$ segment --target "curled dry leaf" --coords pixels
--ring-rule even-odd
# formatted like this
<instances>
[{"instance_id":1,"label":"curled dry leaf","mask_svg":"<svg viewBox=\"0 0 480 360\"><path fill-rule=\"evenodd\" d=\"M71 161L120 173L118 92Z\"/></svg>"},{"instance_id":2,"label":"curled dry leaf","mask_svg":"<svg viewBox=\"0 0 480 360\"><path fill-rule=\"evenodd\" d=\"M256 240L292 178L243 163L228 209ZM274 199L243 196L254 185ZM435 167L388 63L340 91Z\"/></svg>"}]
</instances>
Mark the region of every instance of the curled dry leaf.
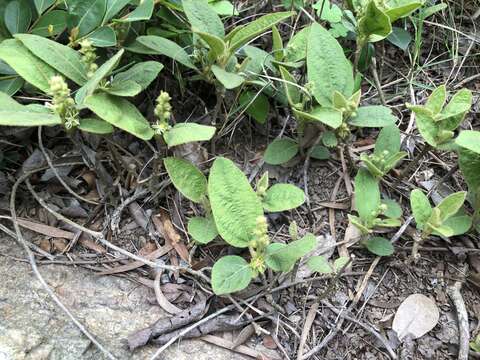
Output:
<instances>
[{"instance_id":1,"label":"curled dry leaf","mask_svg":"<svg viewBox=\"0 0 480 360\"><path fill-rule=\"evenodd\" d=\"M416 339L421 337L434 328L439 320L439 311L434 301L422 294L412 294L405 299L399 307L394 318L392 328L397 334L398 338L402 341L406 338Z\"/></svg>"}]
</instances>

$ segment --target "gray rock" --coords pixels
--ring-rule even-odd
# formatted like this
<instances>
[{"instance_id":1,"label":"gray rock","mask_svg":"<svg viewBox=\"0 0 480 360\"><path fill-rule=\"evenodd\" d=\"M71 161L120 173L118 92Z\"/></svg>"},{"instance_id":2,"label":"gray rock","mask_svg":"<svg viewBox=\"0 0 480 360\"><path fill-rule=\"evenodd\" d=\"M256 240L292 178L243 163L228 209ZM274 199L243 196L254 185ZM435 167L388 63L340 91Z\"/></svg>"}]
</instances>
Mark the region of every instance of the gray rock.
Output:
<instances>
[{"instance_id":1,"label":"gray rock","mask_svg":"<svg viewBox=\"0 0 480 360\"><path fill-rule=\"evenodd\" d=\"M10 256L0 256L0 360L97 360L105 358L76 327L51 300L31 271L29 264L12 259L12 257L24 258L25 256L14 241L8 238L0 238L0 253ZM127 280L110 276L98 277L91 271L75 267L55 265L40 266L40 271L46 280L62 301L101 343L119 359L147 359L156 351L157 347L147 346L132 353L126 348L125 338L130 334L149 325L166 314L158 307L148 303L147 298L152 296L150 290ZM203 342L189 340L174 344L163 354L162 359L174 360L191 360L193 356L196 360L219 359L246 359L239 355Z\"/></svg>"}]
</instances>

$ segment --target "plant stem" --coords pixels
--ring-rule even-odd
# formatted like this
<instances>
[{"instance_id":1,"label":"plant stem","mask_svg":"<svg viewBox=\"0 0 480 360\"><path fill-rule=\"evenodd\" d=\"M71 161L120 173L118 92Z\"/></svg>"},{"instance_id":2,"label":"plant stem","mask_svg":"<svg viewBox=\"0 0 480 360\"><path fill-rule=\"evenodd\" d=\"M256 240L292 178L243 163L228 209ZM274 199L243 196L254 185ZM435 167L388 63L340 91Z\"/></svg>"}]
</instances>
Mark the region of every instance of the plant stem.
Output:
<instances>
[{"instance_id":1,"label":"plant stem","mask_svg":"<svg viewBox=\"0 0 480 360\"><path fill-rule=\"evenodd\" d=\"M385 98L380 81L377 70L377 62L375 56L372 59L371 68L372 74L374 78L375 86L377 89L381 102L383 106L387 106Z\"/></svg>"}]
</instances>

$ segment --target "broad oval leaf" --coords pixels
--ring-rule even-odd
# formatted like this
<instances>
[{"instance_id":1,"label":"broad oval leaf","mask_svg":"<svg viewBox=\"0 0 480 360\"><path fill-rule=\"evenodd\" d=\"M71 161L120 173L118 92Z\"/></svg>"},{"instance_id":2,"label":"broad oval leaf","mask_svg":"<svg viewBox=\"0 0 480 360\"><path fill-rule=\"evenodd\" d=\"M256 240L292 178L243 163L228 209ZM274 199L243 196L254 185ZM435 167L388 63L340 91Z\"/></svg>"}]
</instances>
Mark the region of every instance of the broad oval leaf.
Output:
<instances>
[{"instance_id":1,"label":"broad oval leaf","mask_svg":"<svg viewBox=\"0 0 480 360\"><path fill-rule=\"evenodd\" d=\"M193 28L198 29L199 31L211 34L223 39L225 35L224 26L220 18L210 5L209 5L207 0L182 0L183 9L189 21Z\"/></svg>"},{"instance_id":2,"label":"broad oval leaf","mask_svg":"<svg viewBox=\"0 0 480 360\"><path fill-rule=\"evenodd\" d=\"M380 193L378 180L365 168L360 168L355 178L355 206L361 219L364 221L368 221L375 217L374 213L377 212L381 202L380 197Z\"/></svg>"},{"instance_id":3,"label":"broad oval leaf","mask_svg":"<svg viewBox=\"0 0 480 360\"><path fill-rule=\"evenodd\" d=\"M85 100L85 104L88 108L102 119L119 128L126 131L139 138L145 140L149 140L153 137L154 133L148 122L138 110L135 106L125 99L104 93L100 92L89 96Z\"/></svg>"},{"instance_id":4,"label":"broad oval leaf","mask_svg":"<svg viewBox=\"0 0 480 360\"><path fill-rule=\"evenodd\" d=\"M268 145L264 155L264 159L267 164L274 165L279 165L287 162L290 160L298 153L299 149L298 143L293 140L289 139L277 139Z\"/></svg>"},{"instance_id":5,"label":"broad oval leaf","mask_svg":"<svg viewBox=\"0 0 480 360\"><path fill-rule=\"evenodd\" d=\"M342 48L336 39L324 28L319 23L314 23L311 28L309 33L307 45L307 66L308 80L312 88L312 93L319 104L325 106L331 106L334 91L338 91L347 98L352 95L354 86L352 67L345 55Z\"/></svg>"},{"instance_id":6,"label":"broad oval leaf","mask_svg":"<svg viewBox=\"0 0 480 360\"><path fill-rule=\"evenodd\" d=\"M98 68L88 81L78 90L75 99L76 103L80 105L84 102L85 98L94 93L103 78L110 74L113 69L117 66L125 50L121 49L112 57Z\"/></svg>"},{"instance_id":7,"label":"broad oval leaf","mask_svg":"<svg viewBox=\"0 0 480 360\"><path fill-rule=\"evenodd\" d=\"M48 12L39 18L34 27L32 28L31 33L37 35L44 37L53 36L60 34L66 29L67 25L67 12L62 10L54 10Z\"/></svg>"},{"instance_id":8,"label":"broad oval leaf","mask_svg":"<svg viewBox=\"0 0 480 360\"><path fill-rule=\"evenodd\" d=\"M279 212L288 210L296 208L302 205L305 201L305 195L302 189L290 184L275 184L267 190L264 198L263 199L263 206L266 211L271 212Z\"/></svg>"},{"instance_id":9,"label":"broad oval leaf","mask_svg":"<svg viewBox=\"0 0 480 360\"><path fill-rule=\"evenodd\" d=\"M206 244L210 242L215 239L218 235L218 231L216 227L215 223L212 217L192 217L188 222L187 228L190 235L195 241L201 244Z\"/></svg>"},{"instance_id":10,"label":"broad oval leaf","mask_svg":"<svg viewBox=\"0 0 480 360\"><path fill-rule=\"evenodd\" d=\"M115 21L124 22L132 22L144 20L149 20L152 16L154 8L154 0L144 0L140 1L138 6L130 13L120 19L119 19Z\"/></svg>"},{"instance_id":11,"label":"broad oval leaf","mask_svg":"<svg viewBox=\"0 0 480 360\"><path fill-rule=\"evenodd\" d=\"M48 8L55 3L55 0L34 0L35 9L36 9L38 14L40 15Z\"/></svg>"},{"instance_id":12,"label":"broad oval leaf","mask_svg":"<svg viewBox=\"0 0 480 360\"><path fill-rule=\"evenodd\" d=\"M279 244L275 243L271 244L267 247L265 260L267 264L272 270L277 271L287 272L291 270L296 262L315 248L317 241L316 237L312 234L309 233L299 240L294 241L286 245L284 244Z\"/></svg>"},{"instance_id":13,"label":"broad oval leaf","mask_svg":"<svg viewBox=\"0 0 480 360\"><path fill-rule=\"evenodd\" d=\"M98 47L106 47L115 46L117 43L117 37L115 31L109 26L105 26L98 28L94 31L88 35L88 38L91 42L93 46Z\"/></svg>"},{"instance_id":14,"label":"broad oval leaf","mask_svg":"<svg viewBox=\"0 0 480 360\"><path fill-rule=\"evenodd\" d=\"M409 48L408 47L412 40L412 37L408 31L402 28L398 27L392 27L392 31L388 37L385 39L396 46L401 49L405 51Z\"/></svg>"},{"instance_id":15,"label":"broad oval leaf","mask_svg":"<svg viewBox=\"0 0 480 360\"><path fill-rule=\"evenodd\" d=\"M126 97L131 97L139 94L142 90L141 86L134 81L130 80L120 81L111 84L108 88L105 88L102 90L112 95Z\"/></svg>"},{"instance_id":16,"label":"broad oval leaf","mask_svg":"<svg viewBox=\"0 0 480 360\"><path fill-rule=\"evenodd\" d=\"M106 10L102 23L102 25L104 25L122 10L130 1L131 0L107 0Z\"/></svg>"},{"instance_id":17,"label":"broad oval leaf","mask_svg":"<svg viewBox=\"0 0 480 360\"><path fill-rule=\"evenodd\" d=\"M249 284L254 275L254 274L249 264L240 256L224 256L215 263L212 269L211 282L214 293L218 295L228 294L245 289Z\"/></svg>"},{"instance_id":18,"label":"broad oval leaf","mask_svg":"<svg viewBox=\"0 0 480 360\"><path fill-rule=\"evenodd\" d=\"M123 72L116 74L113 79L112 84L113 85L117 82L132 81L136 82L141 88L141 90L145 90L149 86L152 81L156 79L159 73L163 68L162 64L156 61L144 61L136 64L127 70Z\"/></svg>"},{"instance_id":19,"label":"broad oval leaf","mask_svg":"<svg viewBox=\"0 0 480 360\"><path fill-rule=\"evenodd\" d=\"M331 265L325 256L313 256L308 259L307 264L308 267L311 271L320 273L321 274L329 274L333 272L334 271Z\"/></svg>"},{"instance_id":20,"label":"broad oval leaf","mask_svg":"<svg viewBox=\"0 0 480 360\"><path fill-rule=\"evenodd\" d=\"M214 59L215 59L219 58L225 54L226 49L226 45L224 41L220 37L213 35L212 34L199 31L197 31L194 28L193 31L204 41L208 44L213 55Z\"/></svg>"},{"instance_id":21,"label":"broad oval leaf","mask_svg":"<svg viewBox=\"0 0 480 360\"><path fill-rule=\"evenodd\" d=\"M394 252L394 248L391 242L388 240L382 237L371 237L364 242L364 244L369 251L374 254L378 256L389 256L393 254Z\"/></svg>"},{"instance_id":22,"label":"broad oval leaf","mask_svg":"<svg viewBox=\"0 0 480 360\"><path fill-rule=\"evenodd\" d=\"M417 9L423 5L423 1L411 0L389 0L386 5L390 8L386 10L386 13L390 19L392 23L397 20L406 16L407 16ZM439 5L444 5L443 3Z\"/></svg>"},{"instance_id":23,"label":"broad oval leaf","mask_svg":"<svg viewBox=\"0 0 480 360\"><path fill-rule=\"evenodd\" d=\"M241 247L245 247L249 245L257 225L257 219L263 215L262 203L243 173L233 162L225 158L219 157L214 162L209 174L208 187L208 194L211 204L213 216L219 233L224 240L232 246Z\"/></svg>"},{"instance_id":24,"label":"broad oval leaf","mask_svg":"<svg viewBox=\"0 0 480 360\"><path fill-rule=\"evenodd\" d=\"M37 35L27 34L18 34L14 36L36 56L65 76L79 85L84 85L87 81L86 69L81 60L81 55L76 51L69 47Z\"/></svg>"},{"instance_id":25,"label":"broad oval leaf","mask_svg":"<svg viewBox=\"0 0 480 360\"><path fill-rule=\"evenodd\" d=\"M428 199L424 193L420 189L416 189L411 192L410 197L410 204L412 211L414 217L418 227L421 228L427 223L432 213L432 208Z\"/></svg>"},{"instance_id":26,"label":"broad oval leaf","mask_svg":"<svg viewBox=\"0 0 480 360\"><path fill-rule=\"evenodd\" d=\"M301 95L300 88L297 83L294 77L284 67L280 66L279 68L282 79L282 83L290 106L294 109L302 106L301 101Z\"/></svg>"},{"instance_id":27,"label":"broad oval leaf","mask_svg":"<svg viewBox=\"0 0 480 360\"><path fill-rule=\"evenodd\" d=\"M342 113L338 110L331 107L316 106L309 112L305 112L293 109L294 114L303 120L312 121L318 121L336 130L342 124L343 118Z\"/></svg>"},{"instance_id":28,"label":"broad oval leaf","mask_svg":"<svg viewBox=\"0 0 480 360\"><path fill-rule=\"evenodd\" d=\"M400 131L397 126L393 125L385 127L381 130L375 143L374 154L378 156L387 152L390 156L400 151L401 141L400 135Z\"/></svg>"},{"instance_id":29,"label":"broad oval leaf","mask_svg":"<svg viewBox=\"0 0 480 360\"><path fill-rule=\"evenodd\" d=\"M47 64L32 54L19 40L13 39L8 39L1 42L0 47L0 58L13 68L19 75L29 83L46 93L50 90L49 82L50 79L57 74L55 70Z\"/></svg>"},{"instance_id":30,"label":"broad oval leaf","mask_svg":"<svg viewBox=\"0 0 480 360\"><path fill-rule=\"evenodd\" d=\"M256 37L267 31L271 29L271 27L293 15L293 12L277 12L265 15L251 22L237 30L233 33L226 35L229 42L229 49L232 54L241 47ZM189 0L192 1L197 1L195 0Z\"/></svg>"},{"instance_id":31,"label":"broad oval leaf","mask_svg":"<svg viewBox=\"0 0 480 360\"><path fill-rule=\"evenodd\" d=\"M385 211L383 211L383 215L389 218L393 219L397 219L401 217L403 212L402 208L399 203L398 203L394 200L387 198L385 198L381 200L382 204L386 205L387 207Z\"/></svg>"},{"instance_id":32,"label":"broad oval leaf","mask_svg":"<svg viewBox=\"0 0 480 360\"><path fill-rule=\"evenodd\" d=\"M58 125L62 124L61 119L56 114L41 112L36 112L23 108L24 109L12 110L0 110L0 125L5 126L20 126L24 127L41 126Z\"/></svg>"},{"instance_id":33,"label":"broad oval leaf","mask_svg":"<svg viewBox=\"0 0 480 360\"><path fill-rule=\"evenodd\" d=\"M136 39L137 42L149 49L153 51L153 53L167 56L189 68L196 69L195 65L193 64L185 50L176 43L168 39L163 38L159 36L151 35L147 35L145 36L141 36ZM130 47L129 51L133 51Z\"/></svg>"},{"instance_id":34,"label":"broad oval leaf","mask_svg":"<svg viewBox=\"0 0 480 360\"><path fill-rule=\"evenodd\" d=\"M459 136L455 139L456 144L462 147L475 153L480 154L480 132L478 131L466 130L460 132Z\"/></svg>"},{"instance_id":35,"label":"broad oval leaf","mask_svg":"<svg viewBox=\"0 0 480 360\"><path fill-rule=\"evenodd\" d=\"M15 0L10 2L5 6L4 15L4 23L9 32L13 35L19 33L23 33L27 31L29 26L32 19L32 14L30 6L29 1L25 0Z\"/></svg>"},{"instance_id":36,"label":"broad oval leaf","mask_svg":"<svg viewBox=\"0 0 480 360\"><path fill-rule=\"evenodd\" d=\"M227 89L233 89L242 85L245 80L243 77L235 73L229 72L222 68L217 65L212 65L211 69L215 76L218 81Z\"/></svg>"},{"instance_id":37,"label":"broad oval leaf","mask_svg":"<svg viewBox=\"0 0 480 360\"><path fill-rule=\"evenodd\" d=\"M472 225L472 217L467 215L459 215L457 214L444 221L443 226L450 229L450 236L456 236L461 235L467 233L471 229ZM433 234L438 235L435 231Z\"/></svg>"},{"instance_id":38,"label":"broad oval leaf","mask_svg":"<svg viewBox=\"0 0 480 360\"><path fill-rule=\"evenodd\" d=\"M324 146L319 145L315 145L311 150L310 155L311 158L319 160L326 160L330 159L330 153L328 149Z\"/></svg>"},{"instance_id":39,"label":"broad oval leaf","mask_svg":"<svg viewBox=\"0 0 480 360\"><path fill-rule=\"evenodd\" d=\"M171 147L180 145L192 142L203 141L207 141L211 139L215 133L216 129L215 127L193 123L179 123L174 126L166 132L164 134L164 139L168 146Z\"/></svg>"},{"instance_id":40,"label":"broad oval leaf","mask_svg":"<svg viewBox=\"0 0 480 360\"><path fill-rule=\"evenodd\" d=\"M163 159L165 168L172 182L178 191L184 195L187 198L194 202L200 203L205 197L207 193L207 180L203 173L195 166L191 163L181 158L169 157Z\"/></svg>"},{"instance_id":41,"label":"broad oval leaf","mask_svg":"<svg viewBox=\"0 0 480 360\"><path fill-rule=\"evenodd\" d=\"M375 1L369 1L365 11L358 24L358 28L361 36L365 38L369 42L376 42L384 39L392 32L392 28L390 18L381 10L377 6Z\"/></svg>"},{"instance_id":42,"label":"broad oval leaf","mask_svg":"<svg viewBox=\"0 0 480 360\"><path fill-rule=\"evenodd\" d=\"M92 117L93 118L87 118L81 119L78 128L79 129L86 132L103 135L113 133L114 130L113 126L109 123L101 119Z\"/></svg>"},{"instance_id":43,"label":"broad oval leaf","mask_svg":"<svg viewBox=\"0 0 480 360\"><path fill-rule=\"evenodd\" d=\"M449 195L440 202L436 207L436 208L440 210L440 217L442 222L446 220L457 213L463 205L466 198L467 193L465 191L461 191Z\"/></svg>"},{"instance_id":44,"label":"broad oval leaf","mask_svg":"<svg viewBox=\"0 0 480 360\"><path fill-rule=\"evenodd\" d=\"M96 28L101 25L106 9L106 4L107 0L82 0L80 1L70 0L67 2L69 6L68 8L69 16L68 20L69 28L78 27L78 36L81 37L85 36Z\"/></svg>"},{"instance_id":45,"label":"broad oval leaf","mask_svg":"<svg viewBox=\"0 0 480 360\"><path fill-rule=\"evenodd\" d=\"M396 119L391 110L387 107L379 105L375 105L371 106L364 106L357 109L356 116L352 116L348 121L349 124L354 126L361 127L383 127L393 125L395 124Z\"/></svg>"},{"instance_id":46,"label":"broad oval leaf","mask_svg":"<svg viewBox=\"0 0 480 360\"><path fill-rule=\"evenodd\" d=\"M12 96L20 90L24 84L25 83L23 79L19 76L17 76L10 78L0 79L0 92L3 92L11 96Z\"/></svg>"},{"instance_id":47,"label":"broad oval leaf","mask_svg":"<svg viewBox=\"0 0 480 360\"><path fill-rule=\"evenodd\" d=\"M310 26L308 26L294 34L287 44L285 50L286 54L285 57L285 61L290 62L296 62L304 60L306 58L307 46L308 35L310 30Z\"/></svg>"},{"instance_id":48,"label":"broad oval leaf","mask_svg":"<svg viewBox=\"0 0 480 360\"><path fill-rule=\"evenodd\" d=\"M464 148L459 149L459 157L458 162L461 170L468 185L469 190L473 193L480 193L480 154ZM479 136L478 142L480 142L480 138Z\"/></svg>"},{"instance_id":49,"label":"broad oval leaf","mask_svg":"<svg viewBox=\"0 0 480 360\"><path fill-rule=\"evenodd\" d=\"M252 91L247 91L242 93L239 99L240 105L244 108L246 113L256 120L258 123L263 124L265 123L267 119L270 106L269 102L267 97L261 93L256 93Z\"/></svg>"}]
</instances>

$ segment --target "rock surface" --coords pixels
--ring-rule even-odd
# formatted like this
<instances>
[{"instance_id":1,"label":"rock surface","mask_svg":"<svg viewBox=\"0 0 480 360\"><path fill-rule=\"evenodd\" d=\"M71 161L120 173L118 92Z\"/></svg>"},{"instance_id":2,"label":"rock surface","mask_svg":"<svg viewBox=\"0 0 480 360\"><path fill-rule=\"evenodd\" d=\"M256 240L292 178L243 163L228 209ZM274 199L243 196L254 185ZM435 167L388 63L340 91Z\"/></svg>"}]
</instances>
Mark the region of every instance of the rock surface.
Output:
<instances>
[{"instance_id":1,"label":"rock surface","mask_svg":"<svg viewBox=\"0 0 480 360\"><path fill-rule=\"evenodd\" d=\"M75 326L52 301L33 274L28 263L17 261L11 257L25 258L18 245L9 238L0 238L0 278L0 360L80 360L97 360L105 358ZM150 304L146 299L152 295L147 288L137 285L130 281L112 276L98 277L93 272L78 267L55 265L40 266L40 272L64 303L101 343L119 359L147 359L158 349L150 345L131 353L125 345L125 338L133 332L149 325L159 318L165 315L159 307ZM194 356L195 360L220 359L246 359L239 355L200 341L182 341L170 347L163 355L161 359L176 360L190 359Z\"/></svg>"}]
</instances>

